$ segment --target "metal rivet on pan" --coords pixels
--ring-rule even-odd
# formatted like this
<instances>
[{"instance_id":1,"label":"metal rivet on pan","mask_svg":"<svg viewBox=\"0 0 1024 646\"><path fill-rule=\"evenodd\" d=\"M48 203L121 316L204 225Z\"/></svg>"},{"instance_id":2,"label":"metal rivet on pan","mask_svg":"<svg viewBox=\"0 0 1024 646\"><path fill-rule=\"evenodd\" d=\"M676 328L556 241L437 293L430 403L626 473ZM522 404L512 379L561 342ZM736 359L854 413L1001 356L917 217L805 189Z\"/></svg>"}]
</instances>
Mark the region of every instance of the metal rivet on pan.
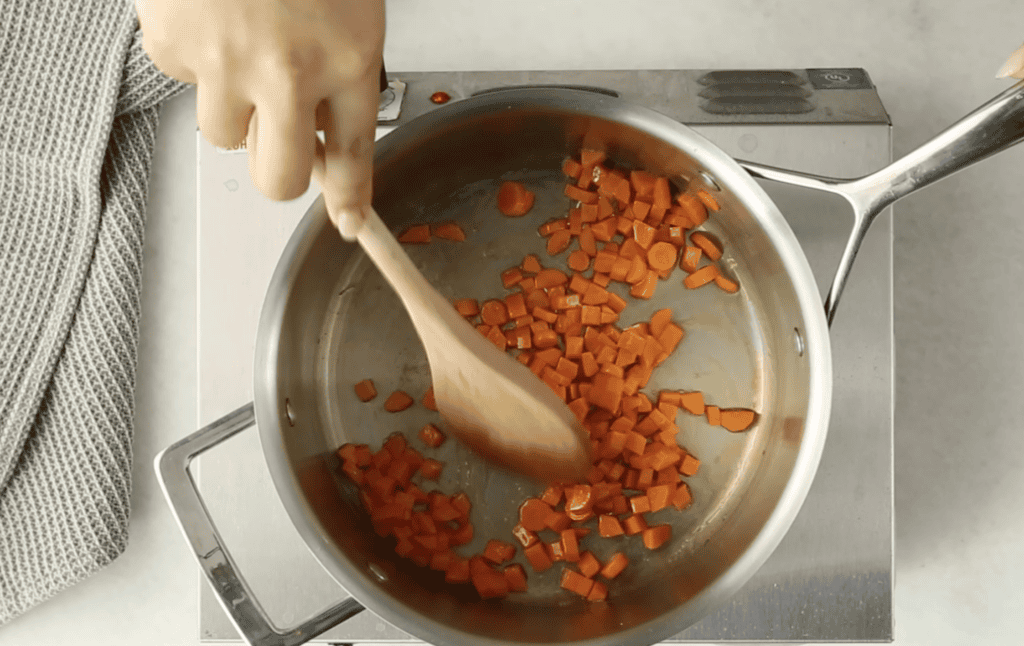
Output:
<instances>
[{"instance_id":1,"label":"metal rivet on pan","mask_svg":"<svg viewBox=\"0 0 1024 646\"><path fill-rule=\"evenodd\" d=\"M386 572L376 563L369 563L367 567L370 572L381 582L388 582L389 578Z\"/></svg>"},{"instance_id":2,"label":"metal rivet on pan","mask_svg":"<svg viewBox=\"0 0 1024 646\"><path fill-rule=\"evenodd\" d=\"M293 427L295 424L295 417L294 412L290 404L290 400L286 398L285 401L285 412L289 425Z\"/></svg>"},{"instance_id":3,"label":"metal rivet on pan","mask_svg":"<svg viewBox=\"0 0 1024 646\"><path fill-rule=\"evenodd\" d=\"M803 356L805 348L804 341L801 333L798 328L794 328L794 334L795 348L799 356Z\"/></svg>"},{"instance_id":4,"label":"metal rivet on pan","mask_svg":"<svg viewBox=\"0 0 1024 646\"><path fill-rule=\"evenodd\" d=\"M721 191L721 189L714 177L705 171L701 171L699 173L709 187L717 191Z\"/></svg>"}]
</instances>

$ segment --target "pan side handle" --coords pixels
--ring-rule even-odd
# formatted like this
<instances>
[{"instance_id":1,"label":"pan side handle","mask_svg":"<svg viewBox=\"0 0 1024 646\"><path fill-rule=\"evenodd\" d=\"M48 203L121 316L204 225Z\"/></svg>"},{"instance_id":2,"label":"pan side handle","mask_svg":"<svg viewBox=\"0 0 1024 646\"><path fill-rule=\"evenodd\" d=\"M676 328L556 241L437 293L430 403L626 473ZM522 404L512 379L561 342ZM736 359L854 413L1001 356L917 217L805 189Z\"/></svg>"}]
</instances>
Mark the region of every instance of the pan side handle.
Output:
<instances>
[{"instance_id":1,"label":"pan side handle","mask_svg":"<svg viewBox=\"0 0 1024 646\"><path fill-rule=\"evenodd\" d=\"M837 194L846 199L854 211L855 219L853 230L844 250L824 304L827 321L831 325L838 303L856 256L864 237L877 215L895 201L1020 142L1024 135L1024 81L1021 81L972 112L906 156L875 172L860 178L844 180L791 171L744 161L738 162L754 177Z\"/></svg>"},{"instance_id":2,"label":"pan side handle","mask_svg":"<svg viewBox=\"0 0 1024 646\"><path fill-rule=\"evenodd\" d=\"M282 630L275 627L240 574L211 518L189 469L192 459L255 424L254 406L249 403L163 450L155 457L154 464L159 482L177 523L189 544L203 572L233 624L250 646L298 646L346 620L365 608L352 598L346 599L296 626Z\"/></svg>"}]
</instances>

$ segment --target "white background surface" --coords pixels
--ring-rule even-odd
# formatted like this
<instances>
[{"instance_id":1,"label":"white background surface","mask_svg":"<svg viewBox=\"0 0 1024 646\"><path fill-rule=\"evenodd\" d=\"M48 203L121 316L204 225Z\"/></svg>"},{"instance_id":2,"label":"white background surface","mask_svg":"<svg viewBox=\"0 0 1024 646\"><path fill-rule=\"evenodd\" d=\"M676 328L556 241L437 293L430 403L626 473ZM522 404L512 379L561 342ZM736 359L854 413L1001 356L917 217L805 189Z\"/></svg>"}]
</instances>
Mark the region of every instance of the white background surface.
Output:
<instances>
[{"instance_id":1,"label":"white background surface","mask_svg":"<svg viewBox=\"0 0 1024 646\"><path fill-rule=\"evenodd\" d=\"M896 644L1024 644L1024 624L1017 617L1024 604L1022 541L1024 484L1024 395L1024 336L1018 332L1024 311L1024 223L1024 147L1018 147L907 199L895 207L896 424L895 433L896 558ZM900 156L1009 85L992 76L1024 38L1024 6L1017 0L952 1L868 0L728 0L718 3L681 1L529 0L507 3L461 0L391 0L385 57L389 71L504 69L759 68L862 67L868 70L893 121L895 156ZM0 629L0 645L40 646L71 642L80 646L197 645L197 571L159 493L151 465L157 451L196 429L195 95L190 92L169 102L163 113L150 192L137 397L133 507L130 542L125 554L103 571Z\"/></svg>"}]
</instances>

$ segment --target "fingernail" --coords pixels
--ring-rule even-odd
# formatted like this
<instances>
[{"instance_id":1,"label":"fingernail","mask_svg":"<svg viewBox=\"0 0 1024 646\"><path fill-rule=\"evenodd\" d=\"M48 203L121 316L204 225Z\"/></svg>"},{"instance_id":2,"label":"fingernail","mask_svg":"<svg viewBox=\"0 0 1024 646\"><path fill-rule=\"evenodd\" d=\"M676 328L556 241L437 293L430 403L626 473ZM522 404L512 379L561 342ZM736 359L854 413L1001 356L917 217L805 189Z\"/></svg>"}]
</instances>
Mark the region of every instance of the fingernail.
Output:
<instances>
[{"instance_id":1,"label":"fingernail","mask_svg":"<svg viewBox=\"0 0 1024 646\"><path fill-rule=\"evenodd\" d=\"M1012 76L1018 78L1024 77L1024 45L1012 54L999 70L996 75L997 78L1003 78Z\"/></svg>"}]
</instances>

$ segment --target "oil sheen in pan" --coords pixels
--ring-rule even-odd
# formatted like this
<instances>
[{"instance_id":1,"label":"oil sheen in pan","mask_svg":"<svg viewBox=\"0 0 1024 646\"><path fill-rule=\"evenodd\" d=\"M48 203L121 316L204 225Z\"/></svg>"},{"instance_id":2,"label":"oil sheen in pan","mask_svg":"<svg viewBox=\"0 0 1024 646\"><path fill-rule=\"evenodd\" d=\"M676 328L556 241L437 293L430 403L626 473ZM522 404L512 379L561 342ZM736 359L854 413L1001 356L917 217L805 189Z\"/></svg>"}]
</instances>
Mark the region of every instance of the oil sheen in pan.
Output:
<instances>
[{"instance_id":1,"label":"oil sheen in pan","mask_svg":"<svg viewBox=\"0 0 1024 646\"><path fill-rule=\"evenodd\" d=\"M318 385L321 411L337 445L347 442L368 443L375 451L389 434L402 431L417 449L446 463L438 488L448 493L465 490L473 502L474 541L461 550L466 556L480 551L489 537L510 541L520 501L543 490L540 484L488 465L451 438L437 450L425 448L415 435L423 425L440 419L418 402L430 385L429 366L414 329L396 295L365 256L356 249L343 272L321 333ZM536 253L543 266L565 269L565 257L576 245L557 257L549 256L536 227L551 218L564 217L569 201L563 196L564 178L557 171L530 171L468 185L443 203L411 213L404 222L391 224L396 232L413 223L458 221L468 238L462 243L434 239L431 244L405 246L418 267L446 298L499 298L508 293L501 284L500 272L520 264L525 254ZM692 291L682 285L683 272L678 270L659 284L654 300L631 300L624 285L614 283L609 287L630 301L618 325L623 328L647 319L657 310L668 306L687 333L674 354L657 369L645 390L653 399L660 389L701 390L708 402L724 407L749 407L769 416L771 357L766 355L758 305L745 290L730 296L712 286ZM706 424L706 418L679 412L679 443L702 461L699 473L688 480L695 502L683 512L670 508L650 515L649 523L671 523L674 535L668 547L652 553L637 539L584 539L581 546L602 560L622 550L633 564L616 584L621 587L642 586L647 570L653 573L705 542L729 514L748 486L748 474L767 444L758 424L750 432L736 434ZM532 212L521 218L504 218L494 205L498 185L507 178L524 182L537 196ZM515 596L508 601L549 603L566 595L558 586L561 567L538 575L529 568L530 592ZM382 401L395 389L406 390L418 403L397 415L383 411ZM365 405L354 396L351 386L366 377L375 380L379 398ZM726 257L741 285L749 278L741 261L729 258L728 241L712 220L703 228L726 239ZM520 550L515 560L525 563Z\"/></svg>"}]
</instances>

